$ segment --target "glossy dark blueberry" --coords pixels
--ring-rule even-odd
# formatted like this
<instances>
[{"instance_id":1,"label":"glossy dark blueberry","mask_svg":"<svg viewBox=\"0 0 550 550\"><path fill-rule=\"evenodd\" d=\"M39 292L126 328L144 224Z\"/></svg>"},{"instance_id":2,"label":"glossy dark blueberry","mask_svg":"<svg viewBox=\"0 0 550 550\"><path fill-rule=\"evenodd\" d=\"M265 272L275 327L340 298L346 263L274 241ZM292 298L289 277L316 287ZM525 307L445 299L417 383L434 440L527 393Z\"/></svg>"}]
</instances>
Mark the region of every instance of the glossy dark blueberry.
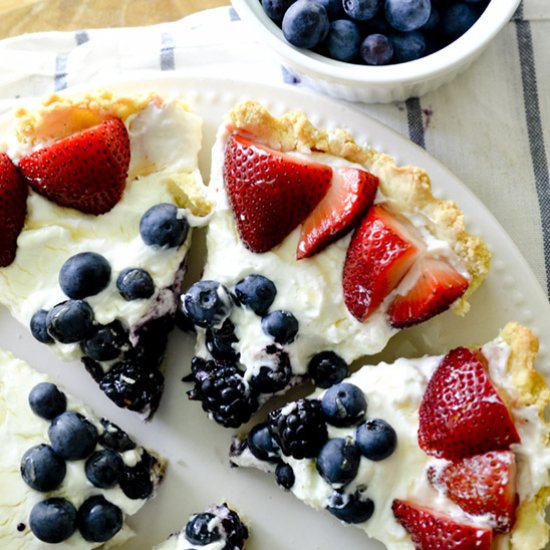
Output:
<instances>
[{"instance_id":1,"label":"glossy dark blueberry","mask_svg":"<svg viewBox=\"0 0 550 550\"><path fill-rule=\"evenodd\" d=\"M147 210L141 219L139 228L142 239L147 245L155 247L172 248L180 246L186 239L189 229L189 224L186 218L180 215L176 206L168 203L162 203L154 206Z\"/></svg>"},{"instance_id":2,"label":"glossy dark blueberry","mask_svg":"<svg viewBox=\"0 0 550 550\"><path fill-rule=\"evenodd\" d=\"M92 309L87 302L80 300L68 300L55 306L48 312L47 319L47 325L48 333L57 341L63 343L77 343L87 338L93 332L94 324L94 314Z\"/></svg>"},{"instance_id":3,"label":"glossy dark blueberry","mask_svg":"<svg viewBox=\"0 0 550 550\"><path fill-rule=\"evenodd\" d=\"M211 528L212 522L215 518L213 514L204 512L206 513L197 514L193 515L187 524L185 530L186 538L192 543L202 546L212 543L221 539L221 535L217 526Z\"/></svg>"},{"instance_id":4,"label":"glossy dark blueberry","mask_svg":"<svg viewBox=\"0 0 550 550\"><path fill-rule=\"evenodd\" d=\"M349 371L347 363L338 355L331 351L323 351L313 356L309 362L308 367L308 372L315 385L320 388L326 389L342 381L348 375Z\"/></svg>"},{"instance_id":5,"label":"glossy dark blueberry","mask_svg":"<svg viewBox=\"0 0 550 550\"><path fill-rule=\"evenodd\" d=\"M55 453L51 447L45 444L40 444L27 450L23 456L21 462L20 469L23 480L32 488L38 491L45 492L51 491L57 488L62 482L66 473L66 465L64 460Z\"/></svg>"},{"instance_id":6,"label":"glossy dark blueberry","mask_svg":"<svg viewBox=\"0 0 550 550\"><path fill-rule=\"evenodd\" d=\"M108 285L111 274L111 267L108 261L102 255L92 252L82 252L71 257L62 265L59 275L59 284L64 293L70 298L77 300L98 294Z\"/></svg>"},{"instance_id":7,"label":"glossy dark blueberry","mask_svg":"<svg viewBox=\"0 0 550 550\"><path fill-rule=\"evenodd\" d=\"M351 438L334 438L327 441L317 456L316 465L317 470L322 477L330 484L340 487L350 483L356 477L359 466L361 457L360 450Z\"/></svg>"},{"instance_id":8,"label":"glossy dark blueberry","mask_svg":"<svg viewBox=\"0 0 550 550\"><path fill-rule=\"evenodd\" d=\"M103 433L99 437L99 442L105 447L119 452L123 452L137 448L135 442L130 438L128 434L113 423L103 417L100 421L104 429Z\"/></svg>"},{"instance_id":9,"label":"glossy dark blueberry","mask_svg":"<svg viewBox=\"0 0 550 550\"><path fill-rule=\"evenodd\" d=\"M461 2L455 2L445 7L441 15L441 32L451 41L455 40L472 27L479 17L480 13L475 6Z\"/></svg>"},{"instance_id":10,"label":"glossy dark blueberry","mask_svg":"<svg viewBox=\"0 0 550 550\"><path fill-rule=\"evenodd\" d=\"M381 3L381 0L343 0L343 6L344 10L349 17L355 20L361 21L368 20L374 17L377 13Z\"/></svg>"},{"instance_id":11,"label":"glossy dark blueberry","mask_svg":"<svg viewBox=\"0 0 550 550\"><path fill-rule=\"evenodd\" d=\"M267 423L262 423L253 427L247 437L248 446L252 454L259 460L270 462L278 462L280 454L280 450L279 446L273 437Z\"/></svg>"},{"instance_id":12,"label":"glossy dark blueberry","mask_svg":"<svg viewBox=\"0 0 550 550\"><path fill-rule=\"evenodd\" d=\"M121 474L124 466L121 456L115 451L108 449L103 449L93 453L87 460L85 464L85 471L87 479L95 486L101 488L109 488L116 485Z\"/></svg>"},{"instance_id":13,"label":"glossy dark blueberry","mask_svg":"<svg viewBox=\"0 0 550 550\"><path fill-rule=\"evenodd\" d=\"M151 477L150 469L142 462L139 462L136 466L132 467L125 466L119 480L119 484L122 490L127 497L134 500L147 498L152 494L154 487Z\"/></svg>"},{"instance_id":14,"label":"glossy dark blueberry","mask_svg":"<svg viewBox=\"0 0 550 550\"><path fill-rule=\"evenodd\" d=\"M360 53L361 57L366 64L373 65L385 65L391 63L394 53L394 49L393 44L389 38L382 34L371 34L366 37L361 44L360 49Z\"/></svg>"},{"instance_id":15,"label":"glossy dark blueberry","mask_svg":"<svg viewBox=\"0 0 550 550\"><path fill-rule=\"evenodd\" d=\"M341 427L354 425L364 417L367 407L367 402L363 393L360 388L353 384L347 383L340 383L329 388L324 394L321 400L321 406L327 422L335 426Z\"/></svg>"},{"instance_id":16,"label":"glossy dark blueberry","mask_svg":"<svg viewBox=\"0 0 550 550\"><path fill-rule=\"evenodd\" d=\"M328 32L329 22L328 16L324 7L318 3L307 0L298 0L289 7L284 16L282 22L282 28L283 34L288 42L297 47L302 48L313 48L322 41Z\"/></svg>"},{"instance_id":17,"label":"glossy dark blueberry","mask_svg":"<svg viewBox=\"0 0 550 550\"><path fill-rule=\"evenodd\" d=\"M77 525L80 532L84 539L91 542L105 542L109 540L122 528L123 522L123 515L120 508L107 500L102 496L97 495L89 498L80 506L77 515Z\"/></svg>"},{"instance_id":18,"label":"glossy dark blueberry","mask_svg":"<svg viewBox=\"0 0 550 550\"><path fill-rule=\"evenodd\" d=\"M85 355L97 361L107 361L116 359L121 355L123 348L129 344L127 334L120 322L116 321L107 325L102 325L95 327L94 333L87 339L81 342L81 349Z\"/></svg>"},{"instance_id":19,"label":"glossy dark blueberry","mask_svg":"<svg viewBox=\"0 0 550 550\"><path fill-rule=\"evenodd\" d=\"M271 19L277 23L281 22L286 11L296 0L261 0L262 7L266 13Z\"/></svg>"},{"instance_id":20,"label":"glossy dark blueberry","mask_svg":"<svg viewBox=\"0 0 550 550\"><path fill-rule=\"evenodd\" d=\"M128 301L139 299L146 299L151 297L154 293L155 289L155 285L151 276L146 270L139 268L127 268L120 272L117 278L116 285L119 292L124 299Z\"/></svg>"},{"instance_id":21,"label":"glossy dark blueberry","mask_svg":"<svg viewBox=\"0 0 550 550\"><path fill-rule=\"evenodd\" d=\"M390 37L394 50L393 63L400 63L414 60L424 56L426 52L426 41L424 36L422 33L415 31L405 33L393 33Z\"/></svg>"},{"instance_id":22,"label":"glossy dark blueberry","mask_svg":"<svg viewBox=\"0 0 550 550\"><path fill-rule=\"evenodd\" d=\"M48 310L41 309L34 313L32 317L31 316L30 327L31 333L35 339L44 344L49 344L54 342L53 338L50 336L47 330L47 320Z\"/></svg>"},{"instance_id":23,"label":"glossy dark blueberry","mask_svg":"<svg viewBox=\"0 0 550 550\"><path fill-rule=\"evenodd\" d=\"M76 518L77 514L76 510L72 504L66 500L61 498L50 498L37 503L31 510L29 521L30 527L35 537L44 542L54 544L62 542L70 538L76 529Z\"/></svg>"},{"instance_id":24,"label":"glossy dark blueberry","mask_svg":"<svg viewBox=\"0 0 550 550\"><path fill-rule=\"evenodd\" d=\"M96 445L98 437L97 428L79 413L68 411L54 418L49 428L48 433L53 450L60 456L67 460L78 460L86 458L92 453Z\"/></svg>"},{"instance_id":25,"label":"glossy dark blueberry","mask_svg":"<svg viewBox=\"0 0 550 550\"><path fill-rule=\"evenodd\" d=\"M264 351L263 355L259 359L262 364L255 375L251 377L250 382L251 386L259 393L275 393L284 389L290 381L292 375L292 371L289 357L287 353L276 345L270 345Z\"/></svg>"},{"instance_id":26,"label":"glossy dark blueberry","mask_svg":"<svg viewBox=\"0 0 550 550\"><path fill-rule=\"evenodd\" d=\"M238 340L235 334L235 326L228 318L221 327L217 328L207 329L205 337L205 343L207 349L213 358L222 361L235 361L239 358L239 354L233 346Z\"/></svg>"},{"instance_id":27,"label":"glossy dark blueberry","mask_svg":"<svg viewBox=\"0 0 550 550\"><path fill-rule=\"evenodd\" d=\"M330 23L328 34L321 44L321 49L324 54L333 59L341 61L348 62L355 60L359 53L359 47L361 43L361 34L356 24L350 20L344 19L340 19Z\"/></svg>"},{"instance_id":28,"label":"glossy dark blueberry","mask_svg":"<svg viewBox=\"0 0 550 550\"><path fill-rule=\"evenodd\" d=\"M275 473L276 481L279 486L286 490L290 490L295 482L295 476L294 472L292 468L289 464L283 463L279 463L276 468Z\"/></svg>"},{"instance_id":29,"label":"glossy dark blueberry","mask_svg":"<svg viewBox=\"0 0 550 550\"><path fill-rule=\"evenodd\" d=\"M29 395L28 402L33 412L38 416L47 420L50 420L62 413L66 410L67 402L65 394L59 390L57 386L48 382L43 382L34 386Z\"/></svg>"},{"instance_id":30,"label":"glossy dark blueberry","mask_svg":"<svg viewBox=\"0 0 550 550\"><path fill-rule=\"evenodd\" d=\"M427 23L430 16L431 8L431 0L385 0L384 8L387 22L395 29L402 32L409 32L418 29Z\"/></svg>"},{"instance_id":31,"label":"glossy dark blueberry","mask_svg":"<svg viewBox=\"0 0 550 550\"><path fill-rule=\"evenodd\" d=\"M327 509L329 512L342 521L352 524L356 524L365 522L373 515L375 507L374 502L369 498L362 498L361 493L357 492L352 494L348 494L337 491L331 497Z\"/></svg>"},{"instance_id":32,"label":"glossy dark blueberry","mask_svg":"<svg viewBox=\"0 0 550 550\"><path fill-rule=\"evenodd\" d=\"M371 419L359 425L356 430L356 442L362 454L367 458L374 461L382 460L388 457L395 451L397 444L397 436L395 431L392 426L382 419Z\"/></svg>"},{"instance_id":33,"label":"glossy dark blueberry","mask_svg":"<svg viewBox=\"0 0 550 550\"><path fill-rule=\"evenodd\" d=\"M239 304L249 308L255 313L260 316L264 315L273 303L277 293L275 284L267 278L261 275L256 274L252 274L247 276L236 284L234 288L234 292Z\"/></svg>"},{"instance_id":34,"label":"glossy dark blueberry","mask_svg":"<svg viewBox=\"0 0 550 550\"><path fill-rule=\"evenodd\" d=\"M277 310L269 313L262 317L261 324L263 331L267 334L273 337L274 341L283 345L292 343L295 339L299 329L299 323L295 316L290 312L283 310Z\"/></svg>"},{"instance_id":35,"label":"glossy dark blueberry","mask_svg":"<svg viewBox=\"0 0 550 550\"><path fill-rule=\"evenodd\" d=\"M175 325L182 331L186 333L192 334L196 332L195 325L191 319L183 306L183 301L184 295L179 298L176 314L175 321Z\"/></svg>"},{"instance_id":36,"label":"glossy dark blueberry","mask_svg":"<svg viewBox=\"0 0 550 550\"><path fill-rule=\"evenodd\" d=\"M231 298L226 288L218 282L210 280L202 280L192 285L183 298L183 306L187 314L194 324L201 327L217 327L221 326L230 313L232 306Z\"/></svg>"}]
</instances>

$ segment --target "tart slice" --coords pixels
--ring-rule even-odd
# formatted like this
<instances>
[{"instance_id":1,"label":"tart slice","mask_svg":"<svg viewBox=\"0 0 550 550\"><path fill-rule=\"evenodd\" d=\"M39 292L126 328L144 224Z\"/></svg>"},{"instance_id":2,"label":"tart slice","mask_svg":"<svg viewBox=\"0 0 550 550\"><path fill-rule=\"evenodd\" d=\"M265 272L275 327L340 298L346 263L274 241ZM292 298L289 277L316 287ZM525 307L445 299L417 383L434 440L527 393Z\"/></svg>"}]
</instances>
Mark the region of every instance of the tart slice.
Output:
<instances>
[{"instance_id":1,"label":"tart slice","mask_svg":"<svg viewBox=\"0 0 550 550\"><path fill-rule=\"evenodd\" d=\"M54 96L37 109L17 111L2 156L4 181L0 203L20 215L2 219L12 230L5 233L0 273L0 300L39 341L66 360L80 359L103 391L118 405L151 416L159 405L164 379L160 370L169 332L173 325L193 227L205 223L210 207L198 168L197 157L201 142L201 120L177 99L164 99L155 94L120 97L105 92L74 99Z\"/></svg>"},{"instance_id":2,"label":"tart slice","mask_svg":"<svg viewBox=\"0 0 550 550\"><path fill-rule=\"evenodd\" d=\"M365 366L342 382L270 412L267 422L256 425L246 436L235 438L231 451L231 462L239 466L251 466L274 473L278 484L315 509L326 510L343 522L355 525L390 548L426 550L449 548L460 550L506 548L517 550L541 550L549 540L544 511L550 496L550 427L542 416L550 398L549 388L533 366L539 342L529 330L510 322L496 339L476 349L458 348L443 356L401 359L393 363Z\"/></svg>"},{"instance_id":3,"label":"tart slice","mask_svg":"<svg viewBox=\"0 0 550 550\"><path fill-rule=\"evenodd\" d=\"M235 427L245 422L263 402L309 375L322 388L344 378L348 364L359 357L380 352L398 330L425 321L450 308L460 315L468 311L468 298L487 275L490 257L486 244L465 230L462 213L454 203L434 198L428 176L421 168L398 166L389 156L359 147L344 130L319 131L300 113L291 113L277 119L260 105L250 101L235 106L221 130L214 148L211 184L217 202L207 233L208 256L203 279L191 287L182 298L182 310L197 333L197 347L192 369L195 386L189 393L222 425Z\"/></svg>"},{"instance_id":4,"label":"tart slice","mask_svg":"<svg viewBox=\"0 0 550 550\"><path fill-rule=\"evenodd\" d=\"M0 546L7 549L70 548L86 549L120 546L134 536L126 520L138 511L153 496L164 474L165 462L153 453L137 445L128 434L105 418L98 418L93 412L29 366L6 351L0 350L0 476L2 489L0 497Z\"/></svg>"}]
</instances>

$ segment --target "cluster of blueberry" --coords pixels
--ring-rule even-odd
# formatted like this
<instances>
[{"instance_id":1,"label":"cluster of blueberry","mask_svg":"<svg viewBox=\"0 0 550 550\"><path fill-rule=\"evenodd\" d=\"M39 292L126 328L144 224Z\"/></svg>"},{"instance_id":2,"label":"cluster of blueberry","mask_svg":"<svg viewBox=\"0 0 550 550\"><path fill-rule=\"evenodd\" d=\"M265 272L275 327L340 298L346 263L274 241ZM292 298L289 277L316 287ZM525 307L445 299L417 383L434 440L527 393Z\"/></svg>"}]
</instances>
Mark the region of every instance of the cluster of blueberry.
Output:
<instances>
[{"instance_id":1,"label":"cluster of blueberry","mask_svg":"<svg viewBox=\"0 0 550 550\"><path fill-rule=\"evenodd\" d=\"M338 383L327 390L320 399L302 399L295 402L292 407L285 406L270 413L267 422L257 425L249 434L246 443L255 458L277 464L275 473L278 484L289 490L295 482L294 473L290 465L281 460L281 454L297 459L312 458L321 477L335 489L326 508L341 520L350 523L360 523L369 519L374 511L374 502L361 494L367 489L361 485L352 493L346 493L344 488L356 478L362 456L376 462L388 457L395 451L397 444L397 433L385 420L377 418L366 419L367 401L359 386L349 383ZM354 434L347 437L329 438L327 424L340 428L354 428Z\"/></svg>"},{"instance_id":2,"label":"cluster of blueberry","mask_svg":"<svg viewBox=\"0 0 550 550\"><path fill-rule=\"evenodd\" d=\"M87 479L94 488L106 489L118 486L129 499L145 499L153 492L151 473L157 461L143 449L141 461L133 467L125 465L120 453L134 449L136 445L125 432L105 419L100 420L105 431L101 434L93 423L79 413L67 410L67 397L53 384L44 382L34 386L29 395L29 405L36 415L50 422L48 433L50 444L39 444L28 449L22 457L20 470L23 480L33 489L40 492L50 492L60 487L67 473L67 461L85 461L83 467ZM77 510L71 502L65 498L53 497L38 502L31 510L29 521L31 531L41 542L58 543L68 539L78 529L84 539L93 542L104 542L110 539L123 527L123 512L119 507L105 499L102 495L92 495Z\"/></svg>"},{"instance_id":3,"label":"cluster of blueberry","mask_svg":"<svg viewBox=\"0 0 550 550\"><path fill-rule=\"evenodd\" d=\"M405 62L425 56L444 47L466 32L477 20L490 0L260 0L268 16L282 27L283 34L288 42L297 47L311 49L338 61L378 65Z\"/></svg>"}]
</instances>

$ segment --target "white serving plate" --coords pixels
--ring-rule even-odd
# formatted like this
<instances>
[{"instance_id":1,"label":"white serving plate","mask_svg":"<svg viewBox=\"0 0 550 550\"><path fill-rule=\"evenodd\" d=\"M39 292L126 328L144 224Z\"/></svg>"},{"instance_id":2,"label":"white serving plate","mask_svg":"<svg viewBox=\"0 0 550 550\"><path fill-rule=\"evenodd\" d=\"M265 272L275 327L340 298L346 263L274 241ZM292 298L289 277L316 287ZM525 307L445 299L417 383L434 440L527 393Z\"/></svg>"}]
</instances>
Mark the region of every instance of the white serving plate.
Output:
<instances>
[{"instance_id":1,"label":"white serving plate","mask_svg":"<svg viewBox=\"0 0 550 550\"><path fill-rule=\"evenodd\" d=\"M192 338L177 331L171 337L166 368L167 382L164 396L154 420L146 424L133 413L119 409L102 394L79 363L63 363L30 336L4 309L0 309L0 346L10 350L39 370L49 373L54 380L125 429L143 444L156 450L169 459L169 471L155 499L130 521L139 536L126 546L126 550L148 550L184 524L191 513L202 510L206 505L226 500L236 508L253 528L247 550L382 550L384 545L368 539L360 529L344 525L327 513L315 512L299 502L293 495L278 489L273 477L256 471L230 468L227 456L232 431L223 429L207 418L199 404L188 401L181 378L188 373L193 347ZM128 82L120 81L103 86L120 93L154 90L162 94L179 94L204 119L204 143L200 161L205 181L209 176L210 149L225 113L238 101L249 97L260 101L276 114L295 109L303 110L315 124L323 128L342 127L348 129L358 141L391 154L402 164L415 164L426 169L432 177L435 196L455 200L464 211L469 229L486 240L494 254L491 274L483 286L473 295L471 312L463 319L448 312L418 327L403 332L394 338L381 356L388 360L401 354L407 356L442 352L458 345L476 345L492 339L507 321L515 320L533 329L541 338L541 352L537 366L550 380L550 370L546 349L550 335L550 305L534 274L510 238L483 204L457 178L423 150L373 119L335 101L288 87L277 87L211 78L183 78L174 76ZM202 235L198 235L190 274L199 277L204 254L201 248ZM5 127L8 118L4 117L0 124L0 130Z\"/></svg>"}]
</instances>

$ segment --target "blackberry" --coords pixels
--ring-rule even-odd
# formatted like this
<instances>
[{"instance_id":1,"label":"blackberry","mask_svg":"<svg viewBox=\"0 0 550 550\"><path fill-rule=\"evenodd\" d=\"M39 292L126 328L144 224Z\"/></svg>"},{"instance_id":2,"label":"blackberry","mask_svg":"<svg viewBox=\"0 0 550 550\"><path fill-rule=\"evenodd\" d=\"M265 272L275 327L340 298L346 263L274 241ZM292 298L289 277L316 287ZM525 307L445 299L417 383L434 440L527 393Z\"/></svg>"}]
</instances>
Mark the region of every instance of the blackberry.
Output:
<instances>
[{"instance_id":1,"label":"blackberry","mask_svg":"<svg viewBox=\"0 0 550 550\"><path fill-rule=\"evenodd\" d=\"M226 427L236 428L248 421L259 405L256 396L242 376L242 372L233 364L202 359L194 356L192 363L192 372L195 383L195 387L187 393L191 400L201 400L203 409L218 423Z\"/></svg>"},{"instance_id":2,"label":"blackberry","mask_svg":"<svg viewBox=\"0 0 550 550\"><path fill-rule=\"evenodd\" d=\"M126 432L121 429L115 424L104 418L103 417L100 421L105 431L99 436L99 442L105 447L119 452L123 452L137 448L135 443Z\"/></svg>"},{"instance_id":3,"label":"blackberry","mask_svg":"<svg viewBox=\"0 0 550 550\"><path fill-rule=\"evenodd\" d=\"M225 505L217 506L214 510L221 519L222 528L225 533L225 539L226 543L222 550L233 550L236 548L243 548L245 540L249 535L248 528L243 524L238 515L238 514Z\"/></svg>"},{"instance_id":4,"label":"blackberry","mask_svg":"<svg viewBox=\"0 0 550 550\"><path fill-rule=\"evenodd\" d=\"M319 400L301 399L291 404L270 412L269 417L269 423L271 431L279 443L283 454L299 459L316 457L328 438L327 428Z\"/></svg>"},{"instance_id":5,"label":"blackberry","mask_svg":"<svg viewBox=\"0 0 550 550\"><path fill-rule=\"evenodd\" d=\"M292 374L291 364L288 354L280 347L276 345L268 345L265 350L265 354L262 358L263 365L259 368L258 373L251 378L251 384L258 393L275 393L284 389L290 381Z\"/></svg>"}]
</instances>

